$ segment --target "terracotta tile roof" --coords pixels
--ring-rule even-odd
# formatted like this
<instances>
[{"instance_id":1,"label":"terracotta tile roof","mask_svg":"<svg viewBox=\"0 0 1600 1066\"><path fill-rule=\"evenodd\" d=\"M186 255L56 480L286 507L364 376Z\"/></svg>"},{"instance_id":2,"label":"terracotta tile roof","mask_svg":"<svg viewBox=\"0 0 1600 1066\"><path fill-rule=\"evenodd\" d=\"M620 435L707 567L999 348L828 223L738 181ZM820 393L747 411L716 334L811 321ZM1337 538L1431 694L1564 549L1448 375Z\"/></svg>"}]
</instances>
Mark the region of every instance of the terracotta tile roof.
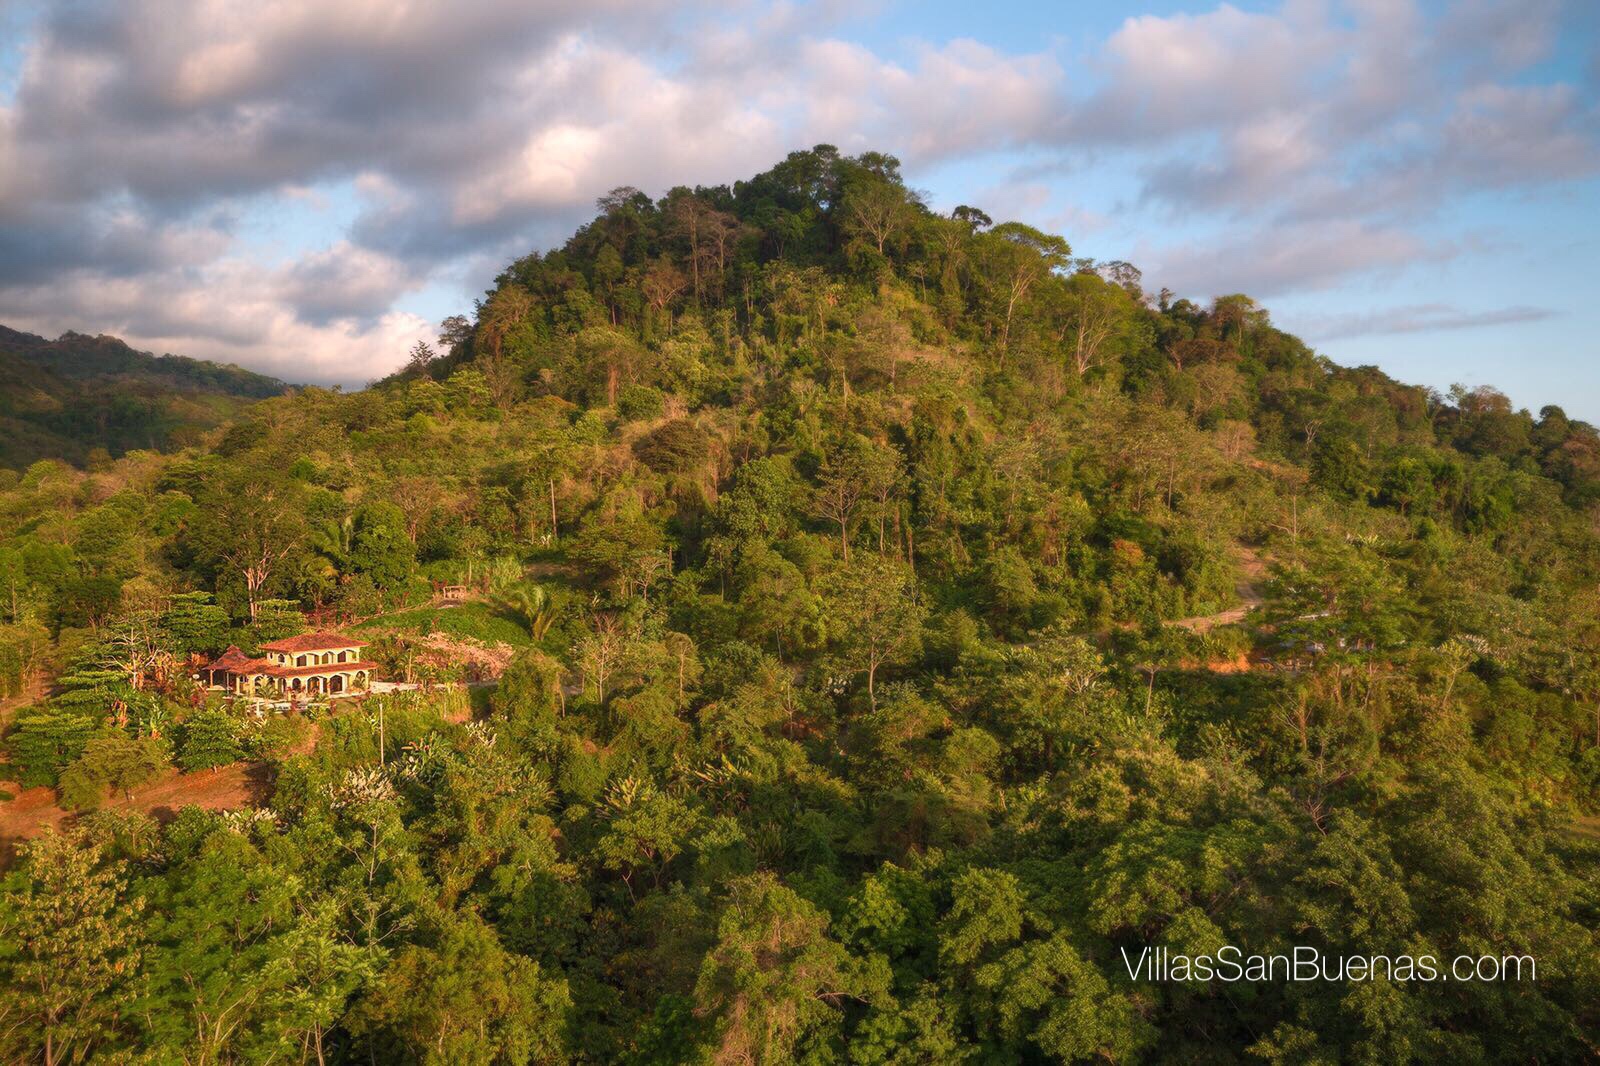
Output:
<instances>
[{"instance_id":1,"label":"terracotta tile roof","mask_svg":"<svg viewBox=\"0 0 1600 1066\"><path fill-rule=\"evenodd\" d=\"M240 668L252 665L252 661L235 645L230 645L218 658L210 663L205 669L210 671L219 670L227 670L237 672Z\"/></svg>"},{"instance_id":2,"label":"terracotta tile roof","mask_svg":"<svg viewBox=\"0 0 1600 1066\"><path fill-rule=\"evenodd\" d=\"M225 666L220 668L237 675L248 676L256 674L269 673L277 667L266 658L254 659L248 659L241 655L240 659L231 662Z\"/></svg>"},{"instance_id":3,"label":"terracotta tile roof","mask_svg":"<svg viewBox=\"0 0 1600 1066\"><path fill-rule=\"evenodd\" d=\"M262 644L262 650L289 653L331 650L362 647L367 646L367 642L355 638L328 632L318 632L304 634Z\"/></svg>"}]
</instances>

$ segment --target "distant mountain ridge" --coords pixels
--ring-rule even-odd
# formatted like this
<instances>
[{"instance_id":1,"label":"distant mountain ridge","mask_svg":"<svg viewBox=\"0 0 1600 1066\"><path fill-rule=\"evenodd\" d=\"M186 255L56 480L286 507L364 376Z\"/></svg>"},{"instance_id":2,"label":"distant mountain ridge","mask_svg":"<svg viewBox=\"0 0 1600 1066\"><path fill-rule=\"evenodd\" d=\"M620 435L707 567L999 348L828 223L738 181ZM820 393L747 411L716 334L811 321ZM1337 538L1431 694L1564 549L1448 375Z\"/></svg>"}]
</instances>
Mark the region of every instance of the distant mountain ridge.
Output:
<instances>
[{"instance_id":1,"label":"distant mountain ridge","mask_svg":"<svg viewBox=\"0 0 1600 1066\"><path fill-rule=\"evenodd\" d=\"M280 380L235 366L173 355L158 356L135 349L117 337L66 332L54 341L0 325L0 466L21 469L42 458L57 458L80 466L91 461L100 448L112 458L134 449L168 450L193 442L201 432L224 423L250 402L284 393L290 386Z\"/></svg>"},{"instance_id":2,"label":"distant mountain ridge","mask_svg":"<svg viewBox=\"0 0 1600 1066\"><path fill-rule=\"evenodd\" d=\"M107 335L94 336L68 331L55 341L0 325L0 352L45 369L63 378L82 380L129 375L143 379L164 378L179 386L254 398L262 398L282 394L289 386L283 381L233 365L169 354L158 356L134 349L121 339Z\"/></svg>"}]
</instances>

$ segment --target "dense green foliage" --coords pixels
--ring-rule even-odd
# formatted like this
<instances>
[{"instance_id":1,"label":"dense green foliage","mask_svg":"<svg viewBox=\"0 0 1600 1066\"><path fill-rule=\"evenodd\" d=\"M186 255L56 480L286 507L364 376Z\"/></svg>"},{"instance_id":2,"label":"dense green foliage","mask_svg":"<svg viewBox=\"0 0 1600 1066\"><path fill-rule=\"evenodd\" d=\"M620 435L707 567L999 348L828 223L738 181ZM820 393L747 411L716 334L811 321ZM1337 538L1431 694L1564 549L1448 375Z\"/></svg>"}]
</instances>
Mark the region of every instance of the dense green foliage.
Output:
<instances>
[{"instance_id":1,"label":"dense green foliage","mask_svg":"<svg viewBox=\"0 0 1600 1066\"><path fill-rule=\"evenodd\" d=\"M78 465L100 465L135 448L167 449L195 444L204 430L216 427L238 414L249 401L281 394L287 387L277 380L233 366L169 355L158 357L132 349L116 338L68 333L53 341L0 326L0 468L22 469L40 458L59 458Z\"/></svg>"},{"instance_id":2,"label":"dense green foliage","mask_svg":"<svg viewBox=\"0 0 1600 1066\"><path fill-rule=\"evenodd\" d=\"M732 188L613 193L564 248L514 262L478 307L392 379L353 395L306 389L252 406L211 449L135 454L92 474L40 461L0 494L0 652L61 674L56 694L19 715L6 743L24 785L95 771L108 788L143 773L140 751L104 738L173 737L177 762L196 769L250 753L253 726L208 703L169 659L272 639L319 607L356 617L391 670L412 670L418 633L515 649L470 722L450 721L426 698L334 714L309 755L267 745L278 771L265 811L183 812L168 826L109 810L28 846L0 897L0 978L23 992L0 1006L6 1054L67 1058L156 1047L189 1061L886 1063L1579 1061L1595 1056L1600 1022L1600 851L1571 828L1600 802L1600 437L1553 406L1531 417L1488 388L1440 395L1321 359L1243 295L1204 306L1143 290L1132 266L1075 260L1065 240L965 208L934 216L902 185L894 159L816 148ZM1205 955L1229 944L1249 954L1533 956L1537 981L1132 979L1123 960L1149 947ZM467 607L417 607L432 580L486 590Z\"/></svg>"}]
</instances>

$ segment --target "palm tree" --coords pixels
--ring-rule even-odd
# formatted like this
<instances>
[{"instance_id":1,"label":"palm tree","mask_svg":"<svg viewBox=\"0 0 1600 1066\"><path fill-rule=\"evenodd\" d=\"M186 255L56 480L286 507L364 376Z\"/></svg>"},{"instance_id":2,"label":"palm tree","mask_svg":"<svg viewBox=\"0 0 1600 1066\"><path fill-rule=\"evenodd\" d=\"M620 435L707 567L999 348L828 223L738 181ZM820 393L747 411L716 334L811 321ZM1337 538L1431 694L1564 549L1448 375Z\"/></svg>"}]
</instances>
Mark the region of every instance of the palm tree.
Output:
<instances>
[{"instance_id":1,"label":"palm tree","mask_svg":"<svg viewBox=\"0 0 1600 1066\"><path fill-rule=\"evenodd\" d=\"M528 583L509 588L496 596L494 602L497 609L518 619L528 628L530 635L535 642L541 641L553 625L559 612L553 597L540 585Z\"/></svg>"},{"instance_id":2,"label":"palm tree","mask_svg":"<svg viewBox=\"0 0 1600 1066\"><path fill-rule=\"evenodd\" d=\"M332 585L342 582L349 568L354 545L354 517L348 515L341 519L329 519L312 528L307 541L313 553L312 573Z\"/></svg>"}]
</instances>

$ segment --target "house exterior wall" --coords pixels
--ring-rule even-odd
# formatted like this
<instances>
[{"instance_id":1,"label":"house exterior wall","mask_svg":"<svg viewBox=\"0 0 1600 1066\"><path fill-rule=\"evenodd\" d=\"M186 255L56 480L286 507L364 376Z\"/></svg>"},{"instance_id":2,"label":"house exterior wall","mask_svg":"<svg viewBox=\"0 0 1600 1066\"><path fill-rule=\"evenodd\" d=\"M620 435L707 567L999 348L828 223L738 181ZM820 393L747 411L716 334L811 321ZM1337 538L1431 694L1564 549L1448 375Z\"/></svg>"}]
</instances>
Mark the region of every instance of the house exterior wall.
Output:
<instances>
[{"instance_id":1,"label":"house exterior wall","mask_svg":"<svg viewBox=\"0 0 1600 1066\"><path fill-rule=\"evenodd\" d=\"M231 692L241 694L311 694L359 692L368 688L372 680L372 665L362 660L363 642L332 633L320 632L268 643L259 650L259 658L252 659L232 645L209 668L209 682Z\"/></svg>"}]
</instances>

